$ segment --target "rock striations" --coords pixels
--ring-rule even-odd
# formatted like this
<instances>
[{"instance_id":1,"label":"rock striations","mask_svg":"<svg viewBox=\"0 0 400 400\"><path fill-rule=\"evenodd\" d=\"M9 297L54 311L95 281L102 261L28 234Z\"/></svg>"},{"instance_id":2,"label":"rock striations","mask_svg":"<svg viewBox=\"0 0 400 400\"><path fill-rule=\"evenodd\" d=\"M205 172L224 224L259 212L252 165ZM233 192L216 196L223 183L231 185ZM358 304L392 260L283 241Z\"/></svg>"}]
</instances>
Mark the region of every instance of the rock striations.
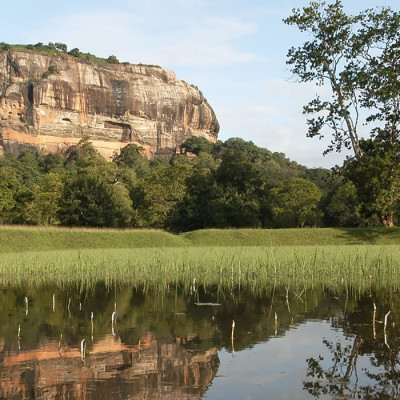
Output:
<instances>
[{"instance_id":1,"label":"rock striations","mask_svg":"<svg viewBox=\"0 0 400 400\"><path fill-rule=\"evenodd\" d=\"M31 146L50 152L61 151L78 142L83 138L89 138L93 144L105 157L109 157L129 143L134 143L145 148L150 155L161 149L176 147L192 136L201 136L213 142L217 140L219 124L213 111L199 90L183 81L177 80L173 72L154 66L150 66L87 61L62 53L46 54L24 51L9 51L0 52L0 143L6 151L18 152L21 146Z\"/></svg>"}]
</instances>

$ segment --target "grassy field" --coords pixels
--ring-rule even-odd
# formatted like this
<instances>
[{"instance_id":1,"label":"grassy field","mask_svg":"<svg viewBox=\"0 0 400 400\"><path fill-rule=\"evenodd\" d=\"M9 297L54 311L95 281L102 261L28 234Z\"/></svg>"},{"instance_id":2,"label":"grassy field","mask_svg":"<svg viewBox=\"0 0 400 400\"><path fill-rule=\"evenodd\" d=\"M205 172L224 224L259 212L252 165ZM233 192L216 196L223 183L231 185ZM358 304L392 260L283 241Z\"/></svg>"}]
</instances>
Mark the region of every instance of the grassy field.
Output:
<instances>
[{"instance_id":1,"label":"grassy field","mask_svg":"<svg viewBox=\"0 0 400 400\"><path fill-rule=\"evenodd\" d=\"M276 230L206 230L177 235L155 230L111 230L11 227L2 226L0 230L0 283L15 285L26 283L39 285L51 282L61 286L79 283L89 286L103 280L109 285L129 283L143 287L156 286L181 285L188 289L194 278L205 287L217 286L226 289L245 287L257 293L278 284L300 289L322 284L333 289L343 285L350 290L367 290L373 281L375 287L400 289L400 229L298 229Z\"/></svg>"},{"instance_id":2,"label":"grassy field","mask_svg":"<svg viewBox=\"0 0 400 400\"><path fill-rule=\"evenodd\" d=\"M113 249L181 247L222 246L244 247L251 246L319 246L332 245L336 246L349 245L393 245L400 244L400 228L387 229L383 228L356 228L352 229L324 228L266 230L258 229L202 230L176 235L158 230L110 230L88 229L46 228L11 226L0 226L0 253L73 249L101 249L108 248Z\"/></svg>"}]
</instances>

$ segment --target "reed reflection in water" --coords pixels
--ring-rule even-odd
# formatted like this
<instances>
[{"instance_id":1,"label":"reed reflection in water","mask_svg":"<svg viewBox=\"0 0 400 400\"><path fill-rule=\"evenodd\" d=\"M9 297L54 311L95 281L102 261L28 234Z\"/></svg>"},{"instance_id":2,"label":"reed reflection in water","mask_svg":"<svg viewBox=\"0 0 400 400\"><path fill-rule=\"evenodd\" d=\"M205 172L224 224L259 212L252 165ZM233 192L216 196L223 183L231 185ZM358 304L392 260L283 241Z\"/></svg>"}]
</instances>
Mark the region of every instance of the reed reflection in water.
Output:
<instances>
[{"instance_id":1,"label":"reed reflection in water","mask_svg":"<svg viewBox=\"0 0 400 400\"><path fill-rule=\"evenodd\" d=\"M2 288L2 301L0 305L0 397L14 399L76 399L80 398L171 399L201 398L208 399L259 399L268 396L275 399L304 399L323 396L353 398L368 395L398 398L399 382L399 336L396 322L400 312L398 292L384 291L375 292L372 286L365 292L345 288L331 289L316 287L299 290L284 286L256 292L197 286L196 291L168 285L156 289L99 283L93 286L72 285L64 288L51 285L36 287L23 285ZM25 298L29 299L29 314L27 308Z\"/></svg>"}]
</instances>

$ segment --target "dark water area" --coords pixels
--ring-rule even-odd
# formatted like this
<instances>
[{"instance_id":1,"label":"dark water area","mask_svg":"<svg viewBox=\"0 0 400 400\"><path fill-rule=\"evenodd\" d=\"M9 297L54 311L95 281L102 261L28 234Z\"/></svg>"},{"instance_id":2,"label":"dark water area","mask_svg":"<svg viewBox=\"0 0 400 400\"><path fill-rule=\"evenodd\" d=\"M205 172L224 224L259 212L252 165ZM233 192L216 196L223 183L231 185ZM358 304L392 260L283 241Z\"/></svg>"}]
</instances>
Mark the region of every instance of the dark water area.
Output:
<instances>
[{"instance_id":1,"label":"dark water area","mask_svg":"<svg viewBox=\"0 0 400 400\"><path fill-rule=\"evenodd\" d=\"M355 399L400 399L399 335L400 293L388 291L361 293L344 289L332 291L322 287L296 291L288 287L272 288L263 292L225 291L216 288L188 287L145 288L119 285L114 288L100 284L60 288L55 286L35 287L25 286L0 288L0 399L9 399L291 399Z\"/></svg>"}]
</instances>

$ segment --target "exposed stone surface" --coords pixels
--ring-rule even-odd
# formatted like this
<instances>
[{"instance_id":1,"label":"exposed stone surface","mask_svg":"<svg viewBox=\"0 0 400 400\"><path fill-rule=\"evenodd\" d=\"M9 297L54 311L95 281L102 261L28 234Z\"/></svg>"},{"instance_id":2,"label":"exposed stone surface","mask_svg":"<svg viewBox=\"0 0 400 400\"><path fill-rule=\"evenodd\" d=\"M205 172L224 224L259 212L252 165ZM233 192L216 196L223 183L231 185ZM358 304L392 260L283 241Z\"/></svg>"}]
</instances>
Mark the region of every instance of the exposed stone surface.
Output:
<instances>
[{"instance_id":1,"label":"exposed stone surface","mask_svg":"<svg viewBox=\"0 0 400 400\"><path fill-rule=\"evenodd\" d=\"M128 143L139 144L152 153L162 148L178 146L191 136L201 136L215 143L220 126L213 111L199 90L183 81L177 80L173 72L156 67L126 64L89 63L65 54L56 53L49 55L19 51L5 51L0 54L0 142L7 151L18 151L20 144L26 144L52 151L60 150L77 142L87 136L103 155L108 156Z\"/></svg>"}]
</instances>

